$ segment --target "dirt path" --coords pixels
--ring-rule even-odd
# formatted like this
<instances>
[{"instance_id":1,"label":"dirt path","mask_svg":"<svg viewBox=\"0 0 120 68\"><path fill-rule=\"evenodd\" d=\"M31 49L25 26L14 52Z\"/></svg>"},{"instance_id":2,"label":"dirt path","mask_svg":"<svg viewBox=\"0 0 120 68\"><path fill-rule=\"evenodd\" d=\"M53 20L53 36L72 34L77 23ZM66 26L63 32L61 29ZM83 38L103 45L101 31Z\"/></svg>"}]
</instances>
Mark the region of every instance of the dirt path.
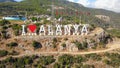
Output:
<instances>
[{"instance_id":1,"label":"dirt path","mask_svg":"<svg viewBox=\"0 0 120 68\"><path fill-rule=\"evenodd\" d=\"M15 56L11 56L16 58L18 57L27 56L35 55L48 54L66 54L79 55L87 54L96 53L108 52L116 49L120 48L120 41L116 41L114 42L113 42L107 45L108 47L108 49L102 50L91 51L87 52L88 51L84 52L33 52L26 54L22 54ZM0 60L3 60L7 58L8 57L2 57L4 58L0 58Z\"/></svg>"}]
</instances>

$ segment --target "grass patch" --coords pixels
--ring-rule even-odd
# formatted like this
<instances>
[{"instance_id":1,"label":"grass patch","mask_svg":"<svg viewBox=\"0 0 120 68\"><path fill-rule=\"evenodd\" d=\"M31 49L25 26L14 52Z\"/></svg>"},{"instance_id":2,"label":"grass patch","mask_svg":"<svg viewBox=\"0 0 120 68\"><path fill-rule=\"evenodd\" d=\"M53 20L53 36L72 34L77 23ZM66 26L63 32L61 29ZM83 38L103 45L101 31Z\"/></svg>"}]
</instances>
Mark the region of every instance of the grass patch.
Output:
<instances>
[{"instance_id":1,"label":"grass patch","mask_svg":"<svg viewBox=\"0 0 120 68\"><path fill-rule=\"evenodd\" d=\"M106 31L112 35L112 36L120 38L120 29L114 29Z\"/></svg>"}]
</instances>

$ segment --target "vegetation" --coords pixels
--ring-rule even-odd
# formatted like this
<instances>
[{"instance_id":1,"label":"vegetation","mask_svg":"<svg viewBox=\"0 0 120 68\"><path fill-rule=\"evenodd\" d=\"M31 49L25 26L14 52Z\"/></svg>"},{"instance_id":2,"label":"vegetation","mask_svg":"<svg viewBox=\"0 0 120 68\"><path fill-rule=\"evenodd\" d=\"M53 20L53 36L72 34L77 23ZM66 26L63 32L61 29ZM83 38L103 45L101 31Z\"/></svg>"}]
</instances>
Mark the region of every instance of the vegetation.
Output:
<instances>
[{"instance_id":1,"label":"vegetation","mask_svg":"<svg viewBox=\"0 0 120 68\"><path fill-rule=\"evenodd\" d=\"M104 59L106 60L102 61L108 65L110 65L116 68L120 66L120 61L119 57L120 59L120 54L116 53L104 53L106 54L104 55L110 59Z\"/></svg>"},{"instance_id":2,"label":"vegetation","mask_svg":"<svg viewBox=\"0 0 120 68\"><path fill-rule=\"evenodd\" d=\"M89 54L85 55L85 57L90 59L100 61L102 59L101 56L94 53L93 54Z\"/></svg>"},{"instance_id":3,"label":"vegetation","mask_svg":"<svg viewBox=\"0 0 120 68\"><path fill-rule=\"evenodd\" d=\"M80 55L79 55L75 57L75 62L77 63L81 63L86 61L88 60L84 57Z\"/></svg>"},{"instance_id":4,"label":"vegetation","mask_svg":"<svg viewBox=\"0 0 120 68\"><path fill-rule=\"evenodd\" d=\"M6 20L1 20L0 22L0 26L2 26L10 24L10 22Z\"/></svg>"},{"instance_id":5,"label":"vegetation","mask_svg":"<svg viewBox=\"0 0 120 68\"><path fill-rule=\"evenodd\" d=\"M95 65L87 64L85 63L89 60L93 60L94 61L93 63L98 61L102 61L107 65L109 65L115 68L118 68L120 65L120 59L119 61L120 54L116 53L107 53L103 54L94 54L82 55L78 55L74 56L65 54L60 56L57 56L59 57L55 59L54 56L35 56L37 55L30 56L26 56L17 58L9 57L7 59L0 61L1 62L0 64L0 68L6 68L6 66L10 66L8 67L12 66L14 68L18 67L23 68L29 67L42 68L46 68L48 66L53 64L53 68L73 68L71 67L80 68L95 68ZM0 53L1 55L1 50ZM107 58L102 58L105 57ZM4 55L6 55L5 53Z\"/></svg>"},{"instance_id":6,"label":"vegetation","mask_svg":"<svg viewBox=\"0 0 120 68\"><path fill-rule=\"evenodd\" d=\"M10 55L19 55L19 52L13 50L8 53Z\"/></svg>"},{"instance_id":7,"label":"vegetation","mask_svg":"<svg viewBox=\"0 0 120 68\"><path fill-rule=\"evenodd\" d=\"M6 20L0 20L0 28L1 26L0 31L2 39L8 39L9 37L8 33L7 35L7 30L10 26L10 22Z\"/></svg>"},{"instance_id":8,"label":"vegetation","mask_svg":"<svg viewBox=\"0 0 120 68\"><path fill-rule=\"evenodd\" d=\"M120 38L120 30L118 29L111 29L113 30L108 30L108 31L112 36Z\"/></svg>"},{"instance_id":9,"label":"vegetation","mask_svg":"<svg viewBox=\"0 0 120 68\"><path fill-rule=\"evenodd\" d=\"M85 66L84 64L82 68L95 68L94 65L90 65L86 64Z\"/></svg>"},{"instance_id":10,"label":"vegetation","mask_svg":"<svg viewBox=\"0 0 120 68\"><path fill-rule=\"evenodd\" d=\"M53 56L43 56L39 57L39 59L38 63L40 63L42 65L48 65L54 62L55 62L55 60Z\"/></svg>"},{"instance_id":11,"label":"vegetation","mask_svg":"<svg viewBox=\"0 0 120 68\"><path fill-rule=\"evenodd\" d=\"M76 11L73 10L78 10L78 13L80 13L80 14L82 17L83 20L84 18L84 21L81 21L82 23L87 22L91 24L94 24L99 25L105 27L103 26L107 27L105 26L109 25L113 27L114 24L115 26L115 27L119 28L120 24L120 19L119 21L120 15L119 13L117 13L101 9L93 9L87 8L82 5L75 3L70 2L66 0L53 0L55 5L56 6L60 6L66 8L65 10L63 9L57 9L61 12L58 14L56 14L56 12L55 13L55 16L59 18L60 17L62 16L67 18L67 20L74 20L75 23L79 23L80 21L79 18L79 14L77 14L76 15ZM51 9L51 0L35 0L37 1L31 0L24 0L21 2L8 2L0 3L0 11L1 9L0 14L1 16L8 15L16 15L20 14L25 15L26 13L26 11L29 16L31 15L35 15L44 14L51 15L51 11L47 11L47 9ZM105 21L101 21L101 20L94 17L94 15L95 15L98 14L110 16L111 20L109 23L108 21L106 25L106 23L100 23ZM36 20L34 17L33 20ZM87 12L89 11L89 13L85 13ZM56 9L55 11L58 11ZM64 14L61 13L64 12ZM70 11L72 12L67 12ZM71 17L72 15L72 19ZM9 12L10 11L12 12Z\"/></svg>"},{"instance_id":12,"label":"vegetation","mask_svg":"<svg viewBox=\"0 0 120 68\"><path fill-rule=\"evenodd\" d=\"M6 44L6 45L11 48L14 47L18 46L18 43L14 42L10 42L12 43Z\"/></svg>"},{"instance_id":13,"label":"vegetation","mask_svg":"<svg viewBox=\"0 0 120 68\"><path fill-rule=\"evenodd\" d=\"M85 42L81 43L77 41L74 42L80 51L81 50L88 48L88 43L84 41Z\"/></svg>"},{"instance_id":14,"label":"vegetation","mask_svg":"<svg viewBox=\"0 0 120 68\"><path fill-rule=\"evenodd\" d=\"M32 45L34 48L35 49L43 47L42 46L42 44L36 41L33 41Z\"/></svg>"},{"instance_id":15,"label":"vegetation","mask_svg":"<svg viewBox=\"0 0 120 68\"><path fill-rule=\"evenodd\" d=\"M18 43L14 42L10 42L12 43L6 44L6 45L11 48L14 47L18 46Z\"/></svg>"},{"instance_id":16,"label":"vegetation","mask_svg":"<svg viewBox=\"0 0 120 68\"><path fill-rule=\"evenodd\" d=\"M58 63L55 63L53 67L56 68L62 68L59 66L62 66Z\"/></svg>"},{"instance_id":17,"label":"vegetation","mask_svg":"<svg viewBox=\"0 0 120 68\"><path fill-rule=\"evenodd\" d=\"M111 35L107 34L106 35L98 39L100 40L99 45L103 48L104 48L107 46L105 45L112 41L114 40L112 39Z\"/></svg>"},{"instance_id":18,"label":"vegetation","mask_svg":"<svg viewBox=\"0 0 120 68\"><path fill-rule=\"evenodd\" d=\"M36 17L32 17L32 21L37 21L37 18Z\"/></svg>"},{"instance_id":19,"label":"vegetation","mask_svg":"<svg viewBox=\"0 0 120 68\"><path fill-rule=\"evenodd\" d=\"M12 28L14 31L15 36L21 35L20 34L20 30L22 29L21 25L15 24L14 25L13 23Z\"/></svg>"},{"instance_id":20,"label":"vegetation","mask_svg":"<svg viewBox=\"0 0 120 68\"><path fill-rule=\"evenodd\" d=\"M69 38L64 38L65 41L69 40L67 39Z\"/></svg>"},{"instance_id":21,"label":"vegetation","mask_svg":"<svg viewBox=\"0 0 120 68\"><path fill-rule=\"evenodd\" d=\"M7 52L9 51L4 50L0 50L0 57L3 57L9 55L18 55L19 53L15 51Z\"/></svg>"},{"instance_id":22,"label":"vegetation","mask_svg":"<svg viewBox=\"0 0 120 68\"><path fill-rule=\"evenodd\" d=\"M75 68L94 68L94 65L90 65L85 63L89 60L96 61L103 61L105 64L113 66L115 68L119 67L120 65L120 55L116 53L111 53L113 54L106 53L104 56L99 54L95 54L79 55L75 56L71 55L61 55L58 57L58 61L54 56L27 56L16 58L10 57L4 60L0 61L0 68L9 68L7 67L14 68L32 68L30 67L37 68L42 68L46 67L50 65L52 66L52 64L54 68L73 68L75 65ZM60 12L68 11L72 11L69 13L68 12L65 14L59 14L59 16L55 15L55 17L59 17L58 18L62 16L63 17L67 19L62 23L63 24L69 24L72 22L73 24L78 23L76 24L83 23L87 23L91 24L91 26L90 30L93 30L97 25L105 28L106 29L109 25L113 26L112 22L106 22L110 24L103 23L105 22L94 17L95 14L99 14L110 15L111 19L115 25L115 27L118 28L120 27L116 27L120 25L120 14L104 10L97 11L99 10L95 9L89 9L84 7L84 6L74 3L69 2L65 0L55 0L54 2L55 5L64 7L67 6L65 9L66 10L60 10ZM25 0L23 1L18 3L16 2L10 2L0 3L0 14L1 16L8 15L14 15L19 14L20 11L27 12L28 14L29 15L33 15L31 16L38 14L38 15L43 14L51 15L51 12L46 10L51 8L51 1L49 0L35 0L37 1L31 0ZM1 20L0 23L1 31L0 31L2 38L6 38L5 39L9 38L8 33L7 35L8 30L7 30L10 26L13 29L15 36L19 36L21 31L21 25L17 24L11 24L9 21L5 20ZM74 43L78 48L80 50L87 49L88 47L88 43L85 41L82 42L76 41ZM0 50L0 57L3 57L9 55L18 55L19 53L15 51L9 52L4 50ZM108 43L108 39L112 39L110 35L108 35L101 38L100 39L100 43L98 44L104 45ZM120 38L120 30L114 29L112 30L108 30L109 34L110 32L112 36ZM88 16L84 14L79 15L73 14L71 13L75 13L76 8L79 11L86 11L84 12L91 11L89 12L93 15L89 16ZM41 48L42 46L42 44L40 42L34 41L33 40L32 45L35 48L33 49ZM12 42L5 45L9 47L11 47L10 48L18 46L18 43L14 42ZM53 38L53 47L56 48L57 46L58 39L57 38ZM40 20L35 17L34 18L33 16L32 21ZM44 24L48 23L52 23L46 20L45 20ZM61 46L66 47L66 45L64 42ZM82 22L80 19L79 21L79 16L82 16ZM39 32L39 27L37 28L37 32ZM69 39L67 38L63 39L66 41ZM103 57L108 57L105 59L103 59ZM21 14L24 15L25 15L25 13ZM37 24L38 27L40 24ZM67 21L71 21L69 22ZM9 12L10 11L12 12Z\"/></svg>"},{"instance_id":23,"label":"vegetation","mask_svg":"<svg viewBox=\"0 0 120 68\"><path fill-rule=\"evenodd\" d=\"M0 50L0 57L6 56L8 53L8 52L4 50Z\"/></svg>"},{"instance_id":24,"label":"vegetation","mask_svg":"<svg viewBox=\"0 0 120 68\"><path fill-rule=\"evenodd\" d=\"M64 43L62 44L61 45L61 46L66 47L66 44Z\"/></svg>"},{"instance_id":25,"label":"vegetation","mask_svg":"<svg viewBox=\"0 0 120 68\"><path fill-rule=\"evenodd\" d=\"M75 42L75 43L79 50L82 49L84 49L81 43L79 42Z\"/></svg>"},{"instance_id":26,"label":"vegetation","mask_svg":"<svg viewBox=\"0 0 120 68\"><path fill-rule=\"evenodd\" d=\"M63 55L59 57L58 60L62 65L70 65L74 63L74 59L73 56L69 55Z\"/></svg>"},{"instance_id":27,"label":"vegetation","mask_svg":"<svg viewBox=\"0 0 120 68\"><path fill-rule=\"evenodd\" d=\"M57 43L55 42L57 42L57 38L53 38L53 42Z\"/></svg>"},{"instance_id":28,"label":"vegetation","mask_svg":"<svg viewBox=\"0 0 120 68\"><path fill-rule=\"evenodd\" d=\"M7 33L5 30L1 31L3 40L4 39L7 39L8 37L7 38Z\"/></svg>"}]
</instances>

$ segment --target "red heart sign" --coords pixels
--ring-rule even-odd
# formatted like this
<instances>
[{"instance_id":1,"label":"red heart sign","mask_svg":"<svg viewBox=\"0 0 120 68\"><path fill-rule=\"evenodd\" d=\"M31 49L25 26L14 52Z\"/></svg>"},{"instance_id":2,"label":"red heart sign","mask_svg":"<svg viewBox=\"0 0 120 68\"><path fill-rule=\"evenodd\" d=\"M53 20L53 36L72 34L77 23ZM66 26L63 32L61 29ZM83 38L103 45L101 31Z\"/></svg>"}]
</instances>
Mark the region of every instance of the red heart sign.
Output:
<instances>
[{"instance_id":1,"label":"red heart sign","mask_svg":"<svg viewBox=\"0 0 120 68\"><path fill-rule=\"evenodd\" d=\"M28 27L31 32L33 33L36 29L36 25L32 24L34 25L29 25Z\"/></svg>"}]
</instances>

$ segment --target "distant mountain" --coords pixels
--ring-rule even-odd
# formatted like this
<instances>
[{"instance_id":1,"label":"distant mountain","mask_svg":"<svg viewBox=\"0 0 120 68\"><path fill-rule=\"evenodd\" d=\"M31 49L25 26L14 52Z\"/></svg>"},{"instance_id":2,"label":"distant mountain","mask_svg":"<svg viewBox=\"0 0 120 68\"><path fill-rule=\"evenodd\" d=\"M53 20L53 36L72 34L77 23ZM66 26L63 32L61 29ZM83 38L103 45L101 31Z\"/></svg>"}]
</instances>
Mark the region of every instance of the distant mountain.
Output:
<instances>
[{"instance_id":1,"label":"distant mountain","mask_svg":"<svg viewBox=\"0 0 120 68\"><path fill-rule=\"evenodd\" d=\"M21 13L21 11L25 13L27 10L27 15L30 16L28 15L42 14L46 14L51 15L51 12L49 11L47 11L47 9L51 9L52 1L54 2L54 6L57 7L61 7L65 9L58 10L63 12L65 12L63 11L70 13L73 11L73 12L75 11L90 12L91 14L91 16L90 17L86 17L82 16L85 18L86 22L90 20L94 19L95 15L102 15L109 16L110 18L110 22L105 22L109 24L111 24L109 25L116 27L114 28L119 28L120 30L120 13L115 13L115 12L102 9L96 9L84 7L83 5L76 3L70 2L67 0L24 0L21 2L16 2L13 0L0 0L1 4L0 2L0 11L1 9L0 14L0 16L11 15L19 14L20 11ZM96 22L100 23L101 24L102 23L103 24L102 27L104 25L103 20L101 23L98 21L100 20L94 20L96 21L92 21L92 23L96 23Z\"/></svg>"},{"instance_id":2,"label":"distant mountain","mask_svg":"<svg viewBox=\"0 0 120 68\"><path fill-rule=\"evenodd\" d=\"M77 11L75 10L85 12L90 12L92 16L98 15L102 15L109 16L111 21L110 20L109 24L114 25L116 25L113 27L118 28L119 27L120 29L119 25L120 27L120 13L117 13L115 12L102 9L88 8L83 6L83 5L77 3L69 2L68 0L43 0L45 1L41 0L35 0L37 1L31 0L23 0L23 2L21 2L27 5L28 4L33 6L29 6L32 8L34 8L39 11L38 12L40 11L41 14L43 11L42 12L41 9L43 10L44 7L44 9L51 8L47 6L52 4L52 1L53 1L55 6L61 6L65 8L65 9L62 10L64 11Z\"/></svg>"},{"instance_id":3,"label":"distant mountain","mask_svg":"<svg viewBox=\"0 0 120 68\"><path fill-rule=\"evenodd\" d=\"M15 2L17 1L11 0L0 0L0 2Z\"/></svg>"}]
</instances>

